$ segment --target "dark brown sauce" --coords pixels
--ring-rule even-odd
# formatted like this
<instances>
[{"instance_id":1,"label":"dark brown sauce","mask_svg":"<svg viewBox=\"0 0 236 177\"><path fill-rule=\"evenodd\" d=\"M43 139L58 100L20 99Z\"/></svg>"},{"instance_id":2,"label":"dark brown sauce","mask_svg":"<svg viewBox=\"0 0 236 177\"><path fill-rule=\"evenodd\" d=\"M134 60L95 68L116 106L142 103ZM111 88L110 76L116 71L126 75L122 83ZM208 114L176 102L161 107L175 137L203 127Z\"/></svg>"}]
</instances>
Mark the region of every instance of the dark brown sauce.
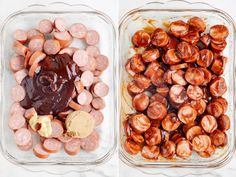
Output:
<instances>
[{"instance_id":1,"label":"dark brown sauce","mask_svg":"<svg viewBox=\"0 0 236 177\"><path fill-rule=\"evenodd\" d=\"M80 75L79 70L77 66L73 61L68 54L59 54L54 56L48 56L40 63L41 69L39 73L34 75L34 77L30 77L28 76L22 81L21 85L25 88L26 94L25 98L20 103L23 108L28 109L34 107L39 115L47 115L49 114L56 115L60 112L67 111L69 102L70 102L72 93L74 89L74 81L76 77Z\"/></svg>"}]
</instances>

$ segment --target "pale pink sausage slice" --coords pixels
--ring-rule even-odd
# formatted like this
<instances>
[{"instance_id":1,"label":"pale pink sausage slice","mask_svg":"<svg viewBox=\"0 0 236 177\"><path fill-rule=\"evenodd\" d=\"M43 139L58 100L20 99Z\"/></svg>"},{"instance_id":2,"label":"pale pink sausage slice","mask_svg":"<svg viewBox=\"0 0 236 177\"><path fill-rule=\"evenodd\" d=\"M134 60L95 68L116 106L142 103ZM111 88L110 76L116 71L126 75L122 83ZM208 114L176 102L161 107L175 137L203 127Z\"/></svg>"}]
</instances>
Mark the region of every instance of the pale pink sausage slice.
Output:
<instances>
[{"instance_id":1,"label":"pale pink sausage slice","mask_svg":"<svg viewBox=\"0 0 236 177\"><path fill-rule=\"evenodd\" d=\"M45 40L44 37L40 36L36 36L32 37L32 38L28 44L29 49L31 52L42 51L43 49L44 44Z\"/></svg>"},{"instance_id":2,"label":"pale pink sausage slice","mask_svg":"<svg viewBox=\"0 0 236 177\"><path fill-rule=\"evenodd\" d=\"M47 34L52 32L53 30L53 24L50 20L46 19L44 19L40 21L38 27L39 31L44 34Z\"/></svg>"},{"instance_id":3,"label":"pale pink sausage slice","mask_svg":"<svg viewBox=\"0 0 236 177\"><path fill-rule=\"evenodd\" d=\"M22 116L24 115L18 114L14 114L12 115L11 115L8 121L8 125L12 130L16 130L21 128L25 125L26 121L24 117Z\"/></svg>"},{"instance_id":4,"label":"pale pink sausage slice","mask_svg":"<svg viewBox=\"0 0 236 177\"><path fill-rule=\"evenodd\" d=\"M100 75L104 72L103 71L96 70L94 71L93 72L95 77L96 75L97 79L99 76L102 76Z\"/></svg>"},{"instance_id":5,"label":"pale pink sausage slice","mask_svg":"<svg viewBox=\"0 0 236 177\"><path fill-rule=\"evenodd\" d=\"M52 138L48 138L44 140L43 145L44 150L45 150L50 153L54 153L59 152L62 146L62 144L59 140Z\"/></svg>"},{"instance_id":6,"label":"pale pink sausage slice","mask_svg":"<svg viewBox=\"0 0 236 177\"><path fill-rule=\"evenodd\" d=\"M72 57L74 53L77 49L73 47L69 47L65 48L59 51L59 54L62 54L66 53Z\"/></svg>"},{"instance_id":7,"label":"pale pink sausage slice","mask_svg":"<svg viewBox=\"0 0 236 177\"><path fill-rule=\"evenodd\" d=\"M104 97L108 94L109 90L109 89L108 85L101 81L99 82L94 84L91 89L92 89L92 91L96 96L100 97Z\"/></svg>"},{"instance_id":8,"label":"pale pink sausage slice","mask_svg":"<svg viewBox=\"0 0 236 177\"><path fill-rule=\"evenodd\" d=\"M83 24L79 23L74 23L76 24L71 25L69 29L70 34L74 37L77 38L82 39L83 37L84 39L87 34L87 29Z\"/></svg>"},{"instance_id":9,"label":"pale pink sausage slice","mask_svg":"<svg viewBox=\"0 0 236 177\"><path fill-rule=\"evenodd\" d=\"M37 113L34 107L27 109L24 114L25 118L30 119L33 115L37 114Z\"/></svg>"},{"instance_id":10,"label":"pale pink sausage slice","mask_svg":"<svg viewBox=\"0 0 236 177\"><path fill-rule=\"evenodd\" d=\"M66 153L72 156L78 154L80 150L80 147L81 143L80 139L76 138L74 138L70 141L65 143L64 145L64 149Z\"/></svg>"},{"instance_id":11,"label":"pale pink sausage slice","mask_svg":"<svg viewBox=\"0 0 236 177\"><path fill-rule=\"evenodd\" d=\"M77 80L74 82L74 83L76 90L78 94L82 92L84 90L84 86L82 82Z\"/></svg>"},{"instance_id":12,"label":"pale pink sausage slice","mask_svg":"<svg viewBox=\"0 0 236 177\"><path fill-rule=\"evenodd\" d=\"M88 56L86 51L82 50L77 50L76 52L75 50L73 57L73 61L80 67L85 66L88 62Z\"/></svg>"},{"instance_id":13,"label":"pale pink sausage slice","mask_svg":"<svg viewBox=\"0 0 236 177\"><path fill-rule=\"evenodd\" d=\"M108 67L109 63L108 58L106 56L102 55L98 55L95 59L96 59L97 66L96 67L97 70L102 71L106 69Z\"/></svg>"},{"instance_id":14,"label":"pale pink sausage slice","mask_svg":"<svg viewBox=\"0 0 236 177\"><path fill-rule=\"evenodd\" d=\"M10 60L10 67L12 71L18 71L24 68L24 57L22 56L13 56Z\"/></svg>"},{"instance_id":15,"label":"pale pink sausage slice","mask_svg":"<svg viewBox=\"0 0 236 177\"><path fill-rule=\"evenodd\" d=\"M11 97L14 102L18 102L23 100L24 99L26 94L24 89L21 85L17 85L13 87L12 86L11 93Z\"/></svg>"},{"instance_id":16,"label":"pale pink sausage slice","mask_svg":"<svg viewBox=\"0 0 236 177\"><path fill-rule=\"evenodd\" d=\"M97 64L96 59L94 57L88 56L88 61L86 65L82 67L80 67L80 70L83 71L89 71L87 70L92 71L94 72L96 68Z\"/></svg>"},{"instance_id":17,"label":"pale pink sausage slice","mask_svg":"<svg viewBox=\"0 0 236 177\"><path fill-rule=\"evenodd\" d=\"M99 97L95 98L92 100L92 106L97 110L103 109L105 107L105 103L103 99Z\"/></svg>"},{"instance_id":18,"label":"pale pink sausage slice","mask_svg":"<svg viewBox=\"0 0 236 177\"><path fill-rule=\"evenodd\" d=\"M19 102L15 102L11 105L10 112L11 115L15 114L20 115L24 115L25 111L25 109L21 107L20 103Z\"/></svg>"},{"instance_id":19,"label":"pale pink sausage slice","mask_svg":"<svg viewBox=\"0 0 236 177\"><path fill-rule=\"evenodd\" d=\"M39 158L48 158L50 154L46 151L45 151L40 143L38 144L36 144L33 149L34 154Z\"/></svg>"},{"instance_id":20,"label":"pale pink sausage slice","mask_svg":"<svg viewBox=\"0 0 236 177\"><path fill-rule=\"evenodd\" d=\"M29 40L36 36L39 36L44 37L44 35L36 29L30 29L29 31L28 29L27 36L27 37Z\"/></svg>"},{"instance_id":21,"label":"pale pink sausage slice","mask_svg":"<svg viewBox=\"0 0 236 177\"><path fill-rule=\"evenodd\" d=\"M98 132L94 131L88 136L89 137L83 138L81 140L81 148L85 150L86 151L92 151L96 149L98 147L99 141L100 136L99 136Z\"/></svg>"},{"instance_id":22,"label":"pale pink sausage slice","mask_svg":"<svg viewBox=\"0 0 236 177\"><path fill-rule=\"evenodd\" d=\"M81 81L84 86L87 87L91 86L93 84L94 76L92 72L90 71L86 71L82 73L81 77Z\"/></svg>"},{"instance_id":23,"label":"pale pink sausage slice","mask_svg":"<svg viewBox=\"0 0 236 177\"><path fill-rule=\"evenodd\" d=\"M86 90L83 91L79 94L77 98L77 102L81 105L89 105L91 102L93 98L92 94L88 91Z\"/></svg>"},{"instance_id":24,"label":"pale pink sausage slice","mask_svg":"<svg viewBox=\"0 0 236 177\"><path fill-rule=\"evenodd\" d=\"M57 138L57 139L61 141L62 143L66 143L72 140L72 137L65 135L63 135Z\"/></svg>"},{"instance_id":25,"label":"pale pink sausage slice","mask_svg":"<svg viewBox=\"0 0 236 177\"><path fill-rule=\"evenodd\" d=\"M28 48L21 43L17 41L14 41L13 46L12 47L16 54L23 56L25 56L27 51L28 51Z\"/></svg>"},{"instance_id":26,"label":"pale pink sausage slice","mask_svg":"<svg viewBox=\"0 0 236 177\"><path fill-rule=\"evenodd\" d=\"M90 45L94 45L98 44L100 38L98 32L94 30L89 30L87 33L86 37L85 38L87 44Z\"/></svg>"},{"instance_id":27,"label":"pale pink sausage slice","mask_svg":"<svg viewBox=\"0 0 236 177\"><path fill-rule=\"evenodd\" d=\"M66 31L61 31L63 32L54 32L54 36L56 40L57 39L59 42L61 47L63 48L67 47L71 44L73 39L71 35Z\"/></svg>"},{"instance_id":28,"label":"pale pink sausage slice","mask_svg":"<svg viewBox=\"0 0 236 177\"><path fill-rule=\"evenodd\" d=\"M28 144L29 144L32 139L32 136L30 131L26 128L20 128L22 129L18 129L14 134L14 140L16 144L20 146L24 146Z\"/></svg>"},{"instance_id":29,"label":"pale pink sausage slice","mask_svg":"<svg viewBox=\"0 0 236 177\"><path fill-rule=\"evenodd\" d=\"M21 84L22 80L28 75L28 70L24 69L23 69L21 70L20 70L14 73L14 75L15 79L18 84Z\"/></svg>"},{"instance_id":30,"label":"pale pink sausage slice","mask_svg":"<svg viewBox=\"0 0 236 177\"><path fill-rule=\"evenodd\" d=\"M27 40L27 32L21 29L17 29L17 30L13 32L13 38L18 41L22 43L25 43Z\"/></svg>"},{"instance_id":31,"label":"pale pink sausage slice","mask_svg":"<svg viewBox=\"0 0 236 177\"><path fill-rule=\"evenodd\" d=\"M50 40L46 40L44 44L44 49L45 53L47 53L49 55L53 55L57 54L60 50L60 44L58 40L52 39L48 39Z\"/></svg>"},{"instance_id":32,"label":"pale pink sausage slice","mask_svg":"<svg viewBox=\"0 0 236 177\"><path fill-rule=\"evenodd\" d=\"M64 131L64 129L61 121L60 121L56 119L55 119L51 121L52 131L51 137L56 138L57 138L63 135Z\"/></svg>"},{"instance_id":33,"label":"pale pink sausage slice","mask_svg":"<svg viewBox=\"0 0 236 177\"><path fill-rule=\"evenodd\" d=\"M60 18L56 18L54 21L54 25L56 29L56 30L61 32L66 30L65 20L64 19L59 17Z\"/></svg>"},{"instance_id":34,"label":"pale pink sausage slice","mask_svg":"<svg viewBox=\"0 0 236 177\"><path fill-rule=\"evenodd\" d=\"M97 57L100 53L100 51L98 47L91 45L86 48L86 52L87 52L89 56L93 57Z\"/></svg>"},{"instance_id":35,"label":"pale pink sausage slice","mask_svg":"<svg viewBox=\"0 0 236 177\"><path fill-rule=\"evenodd\" d=\"M84 111L89 113L90 111L91 113L92 107L89 103L88 105L82 105L80 111Z\"/></svg>"},{"instance_id":36,"label":"pale pink sausage slice","mask_svg":"<svg viewBox=\"0 0 236 177\"><path fill-rule=\"evenodd\" d=\"M33 141L31 138L31 140L27 145L21 146L17 145L18 148L23 151L28 151L32 149L33 145Z\"/></svg>"},{"instance_id":37,"label":"pale pink sausage slice","mask_svg":"<svg viewBox=\"0 0 236 177\"><path fill-rule=\"evenodd\" d=\"M104 118L103 113L101 111L93 110L90 112L90 116L91 114L94 120L96 128L98 126L103 122Z\"/></svg>"}]
</instances>

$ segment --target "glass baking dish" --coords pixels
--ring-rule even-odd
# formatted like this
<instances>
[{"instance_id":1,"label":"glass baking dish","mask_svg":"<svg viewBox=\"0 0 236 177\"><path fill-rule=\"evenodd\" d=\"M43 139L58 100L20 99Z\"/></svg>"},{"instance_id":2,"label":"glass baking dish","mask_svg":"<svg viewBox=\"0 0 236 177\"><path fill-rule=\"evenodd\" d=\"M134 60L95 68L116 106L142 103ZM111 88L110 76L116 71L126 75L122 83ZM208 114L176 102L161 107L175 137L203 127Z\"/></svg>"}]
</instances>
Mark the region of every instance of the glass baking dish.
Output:
<instances>
[{"instance_id":1,"label":"glass baking dish","mask_svg":"<svg viewBox=\"0 0 236 177\"><path fill-rule=\"evenodd\" d=\"M235 26L234 22L230 16L224 12L218 9L216 9L204 3L192 3L185 1L162 1L160 2L154 2L148 3L143 6L130 11L124 15L120 23L119 29L120 41L119 40L120 46L119 75L120 89L118 94L119 102L119 109L118 109L120 120L120 130L119 137L120 141L119 150L121 160L128 165L137 167L148 173L161 173L170 175L166 171L171 171L159 168L161 167L166 167L170 168L179 167L197 168L197 174L204 168L209 168L223 166L231 159L235 149L235 122L234 118L235 112L235 80L234 82L235 74ZM210 158L202 158L196 154L193 154L189 159L185 160L176 157L174 160L167 160L163 158L159 158L159 160L155 161L146 160L139 154L135 156L130 155L125 151L123 146L125 138L124 129L122 123L128 113L134 113L132 107L131 98L127 91L127 83L132 80L125 71L125 64L128 58L130 58L135 52L132 47L131 38L135 31L143 28L148 29L153 29L153 27L161 27L166 29L166 25L175 20L182 20L186 21L190 16L198 16L204 18L207 24L207 31L209 27L215 24L225 24L229 30L229 36L227 40L227 47L223 54L229 58L225 72L223 76L226 80L228 88L228 92L224 95L229 103L229 108L226 114L229 115L231 122L231 127L228 133L228 145L222 149L218 149L214 156ZM177 172L171 173L174 175L183 174L182 169ZM193 174L194 171L188 170L187 174Z\"/></svg>"},{"instance_id":2,"label":"glass baking dish","mask_svg":"<svg viewBox=\"0 0 236 177\"><path fill-rule=\"evenodd\" d=\"M48 5L34 5L10 15L5 21L1 30L1 100L1 109L0 134L1 148L3 156L11 162L21 165L33 165L37 166L46 165L70 165L71 168L74 164L76 166L75 170L81 170L90 168L95 165L103 163L110 158L114 151L117 143L116 138L116 128L115 124L116 120L116 83L115 79L116 73L116 60L115 56L116 50L116 33L113 22L108 16L103 13L85 5L71 5L63 3L53 3ZM57 17L61 17L65 19L68 26L73 23L80 22L86 25L88 28L97 30L100 35L100 41L99 46L101 53L109 57L109 68L102 74L101 79L109 85L110 90L108 96L105 98L106 106L103 111L104 115L104 121L101 126L97 129L100 134L100 144L97 150L89 153L82 151L77 156L70 156L65 154L63 150L59 153L50 155L50 157L46 159L40 159L35 157L32 151L25 152L18 149L14 143L12 131L8 127L9 108L12 103L10 96L11 87L15 85L16 83L13 75L9 68L9 60L13 52L11 47L13 41L12 34L15 29L25 29L36 28L39 21L44 18L53 20ZM83 43L77 41L72 43L72 46L80 48L84 47Z\"/></svg>"}]
</instances>

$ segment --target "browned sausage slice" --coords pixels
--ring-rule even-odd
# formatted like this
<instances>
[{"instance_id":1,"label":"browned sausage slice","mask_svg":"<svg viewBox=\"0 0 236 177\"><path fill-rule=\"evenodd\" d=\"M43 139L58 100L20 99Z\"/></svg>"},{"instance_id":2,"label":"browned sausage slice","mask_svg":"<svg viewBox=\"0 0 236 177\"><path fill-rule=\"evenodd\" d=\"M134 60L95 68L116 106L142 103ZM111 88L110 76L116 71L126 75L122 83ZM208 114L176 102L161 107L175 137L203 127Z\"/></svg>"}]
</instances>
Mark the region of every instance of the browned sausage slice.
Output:
<instances>
[{"instance_id":1,"label":"browned sausage slice","mask_svg":"<svg viewBox=\"0 0 236 177\"><path fill-rule=\"evenodd\" d=\"M127 138L124 144L124 148L126 151L127 152L132 155L134 155L138 153L138 151L139 153L141 149L140 145L139 145L129 138Z\"/></svg>"},{"instance_id":2,"label":"browned sausage slice","mask_svg":"<svg viewBox=\"0 0 236 177\"><path fill-rule=\"evenodd\" d=\"M191 143L187 140L181 140L177 143L176 148L176 155L180 157L181 158L186 159L192 155L192 148Z\"/></svg>"},{"instance_id":3,"label":"browned sausage slice","mask_svg":"<svg viewBox=\"0 0 236 177\"><path fill-rule=\"evenodd\" d=\"M195 100L199 100L203 97L203 93L202 89L198 86L189 85L187 89L187 94L190 99Z\"/></svg>"},{"instance_id":4,"label":"browned sausage slice","mask_svg":"<svg viewBox=\"0 0 236 177\"><path fill-rule=\"evenodd\" d=\"M157 73L158 68L159 70L160 64L156 61L154 61L150 63L147 67L144 73L144 75L150 78L153 77L151 76L155 74L156 71Z\"/></svg>"},{"instance_id":5,"label":"browned sausage slice","mask_svg":"<svg viewBox=\"0 0 236 177\"><path fill-rule=\"evenodd\" d=\"M201 125L205 132L210 133L211 133L215 130L217 129L217 122L214 116L208 115L204 115L206 116L202 117L201 121Z\"/></svg>"},{"instance_id":6,"label":"browned sausage slice","mask_svg":"<svg viewBox=\"0 0 236 177\"><path fill-rule=\"evenodd\" d=\"M134 71L135 73L139 73L145 70L145 66L142 60L142 56L138 54L135 54L130 60L130 66L133 72Z\"/></svg>"},{"instance_id":7,"label":"browned sausage slice","mask_svg":"<svg viewBox=\"0 0 236 177\"><path fill-rule=\"evenodd\" d=\"M174 84L183 85L183 86L187 84L186 79L185 81L184 74L185 74L184 71L180 70L176 70L178 71L173 71L172 76L172 80Z\"/></svg>"},{"instance_id":8,"label":"browned sausage slice","mask_svg":"<svg viewBox=\"0 0 236 177\"><path fill-rule=\"evenodd\" d=\"M188 68L186 72L185 73L185 77L186 81L193 85L197 85L197 86L202 84L204 81L204 73L201 69L197 68Z\"/></svg>"},{"instance_id":9,"label":"browned sausage slice","mask_svg":"<svg viewBox=\"0 0 236 177\"><path fill-rule=\"evenodd\" d=\"M153 84L158 87L160 87L164 86L164 79L163 81L164 71L161 69L157 69L157 71L151 76L151 80L152 84Z\"/></svg>"},{"instance_id":10,"label":"browned sausage slice","mask_svg":"<svg viewBox=\"0 0 236 177\"><path fill-rule=\"evenodd\" d=\"M178 112L178 117L182 123L183 122L184 124L188 124L194 122L194 121L197 117L197 111L195 109L188 105L185 105L181 107Z\"/></svg>"},{"instance_id":11,"label":"browned sausage slice","mask_svg":"<svg viewBox=\"0 0 236 177\"><path fill-rule=\"evenodd\" d=\"M206 68L210 66L213 61L213 55L212 51L207 49L204 49L199 52L200 57L198 58L197 63L198 65Z\"/></svg>"},{"instance_id":12,"label":"browned sausage slice","mask_svg":"<svg viewBox=\"0 0 236 177\"><path fill-rule=\"evenodd\" d=\"M207 106L205 101L202 99L198 100L192 100L190 103L193 108L197 111L197 115L200 115L204 113L206 109Z\"/></svg>"},{"instance_id":13,"label":"browned sausage slice","mask_svg":"<svg viewBox=\"0 0 236 177\"><path fill-rule=\"evenodd\" d=\"M155 127L151 127L145 132L144 137L145 135L145 142L150 146L157 145L161 143L162 138L161 134L161 130L159 128Z\"/></svg>"},{"instance_id":14,"label":"browned sausage slice","mask_svg":"<svg viewBox=\"0 0 236 177\"><path fill-rule=\"evenodd\" d=\"M141 132L139 133L147 131L151 125L150 121L147 116L146 116L143 114L136 114L132 115L129 119L129 122L133 129L134 128L137 132Z\"/></svg>"},{"instance_id":15,"label":"browned sausage slice","mask_svg":"<svg viewBox=\"0 0 236 177\"><path fill-rule=\"evenodd\" d=\"M148 107L149 103L149 97L144 93L139 93L141 94L137 94L136 97L135 95L132 101L132 105L134 109L141 112L143 111Z\"/></svg>"},{"instance_id":16,"label":"browned sausage slice","mask_svg":"<svg viewBox=\"0 0 236 177\"><path fill-rule=\"evenodd\" d=\"M223 56L217 56L219 57L215 57L211 67L211 69L213 72L214 73L217 75L220 75L224 73L225 66L227 61L227 58Z\"/></svg>"},{"instance_id":17,"label":"browned sausage slice","mask_svg":"<svg viewBox=\"0 0 236 177\"><path fill-rule=\"evenodd\" d=\"M222 105L223 111L224 114L227 110L228 108L228 103L226 99L222 97L218 97L218 98L213 99L213 101L218 102Z\"/></svg>"},{"instance_id":18,"label":"browned sausage slice","mask_svg":"<svg viewBox=\"0 0 236 177\"><path fill-rule=\"evenodd\" d=\"M151 38L149 34L143 30L140 30L136 32L135 33L132 38L132 43L133 41L134 46L139 47L146 47L150 44L151 40Z\"/></svg>"},{"instance_id":19,"label":"browned sausage slice","mask_svg":"<svg viewBox=\"0 0 236 177\"><path fill-rule=\"evenodd\" d=\"M162 103L155 101L153 102L149 105L149 106L147 110L147 114L149 118L157 120L161 120L165 117L167 113L167 109Z\"/></svg>"},{"instance_id":20,"label":"browned sausage slice","mask_svg":"<svg viewBox=\"0 0 236 177\"><path fill-rule=\"evenodd\" d=\"M213 101L207 105L207 112L217 118L221 116L222 115L224 110L222 105L218 102L217 101Z\"/></svg>"},{"instance_id":21,"label":"browned sausage slice","mask_svg":"<svg viewBox=\"0 0 236 177\"><path fill-rule=\"evenodd\" d=\"M200 32L204 32L206 28L206 25L204 21L200 18L195 16L195 17L190 18L188 21L189 26L193 28L197 31Z\"/></svg>"},{"instance_id":22,"label":"browned sausage slice","mask_svg":"<svg viewBox=\"0 0 236 177\"><path fill-rule=\"evenodd\" d=\"M165 64L173 65L176 64L177 64L182 60L177 56L176 51L175 49L170 49L164 54L166 55L163 55L162 59Z\"/></svg>"},{"instance_id":23,"label":"browned sausage slice","mask_svg":"<svg viewBox=\"0 0 236 177\"><path fill-rule=\"evenodd\" d=\"M227 115L224 115L220 116L217 120L218 125L218 129L222 131L226 131L230 129L230 119Z\"/></svg>"},{"instance_id":24,"label":"browned sausage slice","mask_svg":"<svg viewBox=\"0 0 236 177\"><path fill-rule=\"evenodd\" d=\"M150 79L146 77L141 74L135 74L134 79L135 82L138 87L142 89L147 89L151 84L151 80Z\"/></svg>"},{"instance_id":25,"label":"browned sausage slice","mask_svg":"<svg viewBox=\"0 0 236 177\"><path fill-rule=\"evenodd\" d=\"M222 25L215 25L211 27L210 30L209 35L210 33L210 35L214 40L221 41L225 40L228 36L229 34L229 32L226 26Z\"/></svg>"},{"instance_id":26,"label":"browned sausage slice","mask_svg":"<svg viewBox=\"0 0 236 177\"><path fill-rule=\"evenodd\" d=\"M227 135L226 133L221 131L217 129L218 130L216 130L212 133L210 135L211 140L212 144L216 146L217 147L221 146L222 147L226 145L228 140Z\"/></svg>"},{"instance_id":27,"label":"browned sausage slice","mask_svg":"<svg viewBox=\"0 0 236 177\"><path fill-rule=\"evenodd\" d=\"M148 49L150 50L145 50L142 55L142 61L146 63L155 61L157 59L160 57L160 53L158 49Z\"/></svg>"},{"instance_id":28,"label":"browned sausage slice","mask_svg":"<svg viewBox=\"0 0 236 177\"><path fill-rule=\"evenodd\" d=\"M202 152L198 152L198 153L201 157L208 158L212 156L215 152L215 147L216 146L212 145L211 146L207 148L208 149Z\"/></svg>"},{"instance_id":29,"label":"browned sausage slice","mask_svg":"<svg viewBox=\"0 0 236 177\"><path fill-rule=\"evenodd\" d=\"M12 47L16 54L20 55L21 56L26 56L26 54L28 50L28 48L21 43L17 41L14 41L13 46Z\"/></svg>"},{"instance_id":30,"label":"browned sausage slice","mask_svg":"<svg viewBox=\"0 0 236 177\"><path fill-rule=\"evenodd\" d=\"M210 84L210 91L211 95L215 97L219 97L223 95L227 90L227 86L225 82L225 79L221 77L218 77L214 79Z\"/></svg>"},{"instance_id":31,"label":"browned sausage slice","mask_svg":"<svg viewBox=\"0 0 236 177\"><path fill-rule=\"evenodd\" d=\"M165 142L165 143L161 145L161 154L164 158L171 159L174 157L176 149L176 147L175 143L171 141L169 141Z\"/></svg>"},{"instance_id":32,"label":"browned sausage slice","mask_svg":"<svg viewBox=\"0 0 236 177\"><path fill-rule=\"evenodd\" d=\"M151 43L156 46L161 47L163 47L167 45L169 40L169 38L167 34L163 29L159 28L158 28L152 33L151 38Z\"/></svg>"},{"instance_id":33,"label":"browned sausage slice","mask_svg":"<svg viewBox=\"0 0 236 177\"><path fill-rule=\"evenodd\" d=\"M206 85L211 81L212 77L212 73L206 68L201 68L202 72L203 70L204 76L204 83L203 81L202 85Z\"/></svg>"},{"instance_id":34,"label":"browned sausage slice","mask_svg":"<svg viewBox=\"0 0 236 177\"><path fill-rule=\"evenodd\" d=\"M160 153L160 148L157 146L144 146L142 149L141 154L144 158L152 160L157 160Z\"/></svg>"},{"instance_id":35,"label":"browned sausage slice","mask_svg":"<svg viewBox=\"0 0 236 177\"><path fill-rule=\"evenodd\" d=\"M188 43L184 41L182 42L181 42L177 45L176 49L176 53L179 58L183 59L187 59L191 57L192 53L192 48L189 43Z\"/></svg>"},{"instance_id":36,"label":"browned sausage slice","mask_svg":"<svg viewBox=\"0 0 236 177\"><path fill-rule=\"evenodd\" d=\"M183 36L187 34L189 29L189 25L183 21L181 20L176 21L172 22L170 26L170 30L174 36L179 37Z\"/></svg>"},{"instance_id":37,"label":"browned sausage slice","mask_svg":"<svg viewBox=\"0 0 236 177\"><path fill-rule=\"evenodd\" d=\"M186 135L187 140L192 141L192 140L195 136L204 134L204 133L203 129L199 126L193 126L191 127L187 130Z\"/></svg>"},{"instance_id":38,"label":"browned sausage slice","mask_svg":"<svg viewBox=\"0 0 236 177\"><path fill-rule=\"evenodd\" d=\"M168 105L168 103L166 98L158 93L153 94L150 98L150 103L152 103L156 101L162 103L166 108Z\"/></svg>"},{"instance_id":39,"label":"browned sausage slice","mask_svg":"<svg viewBox=\"0 0 236 177\"><path fill-rule=\"evenodd\" d=\"M186 90L183 86L179 85L173 85L170 89L169 94L171 101L172 101L177 104L181 104L185 102L188 98L187 95Z\"/></svg>"},{"instance_id":40,"label":"browned sausage slice","mask_svg":"<svg viewBox=\"0 0 236 177\"><path fill-rule=\"evenodd\" d=\"M192 141L192 145L194 150L198 152L203 152L207 150L211 145L211 140L209 136L207 135L198 135L194 137Z\"/></svg>"},{"instance_id":41,"label":"browned sausage slice","mask_svg":"<svg viewBox=\"0 0 236 177\"><path fill-rule=\"evenodd\" d=\"M144 89L139 88L135 82L133 81L131 82L129 82L127 86L127 89L130 95L132 96L140 93L144 91Z\"/></svg>"},{"instance_id":42,"label":"browned sausage slice","mask_svg":"<svg viewBox=\"0 0 236 177\"><path fill-rule=\"evenodd\" d=\"M170 132L175 130L179 127L181 123L178 118L176 114L174 113L169 113L162 121L162 128L167 131Z\"/></svg>"}]
</instances>

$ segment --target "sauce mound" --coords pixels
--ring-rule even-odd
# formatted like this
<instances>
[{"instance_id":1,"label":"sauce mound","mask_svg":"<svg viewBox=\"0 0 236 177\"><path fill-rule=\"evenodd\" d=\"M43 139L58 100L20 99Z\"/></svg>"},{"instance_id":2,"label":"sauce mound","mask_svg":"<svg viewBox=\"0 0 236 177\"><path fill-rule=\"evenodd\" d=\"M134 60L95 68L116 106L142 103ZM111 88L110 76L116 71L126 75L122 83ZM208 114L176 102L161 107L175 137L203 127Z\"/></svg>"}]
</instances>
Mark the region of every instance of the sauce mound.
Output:
<instances>
[{"instance_id":1,"label":"sauce mound","mask_svg":"<svg viewBox=\"0 0 236 177\"><path fill-rule=\"evenodd\" d=\"M41 69L40 69L39 73L34 75L34 77L30 77L28 76L23 80L21 84L24 88L26 92L26 96L20 103L23 108L28 109L34 107L39 115L47 115L49 114L56 115L60 112L67 111L69 102L71 101L71 97L74 90L74 81L77 75L79 77L79 69L68 54L60 54L53 56L47 56L40 64Z\"/></svg>"}]
</instances>

